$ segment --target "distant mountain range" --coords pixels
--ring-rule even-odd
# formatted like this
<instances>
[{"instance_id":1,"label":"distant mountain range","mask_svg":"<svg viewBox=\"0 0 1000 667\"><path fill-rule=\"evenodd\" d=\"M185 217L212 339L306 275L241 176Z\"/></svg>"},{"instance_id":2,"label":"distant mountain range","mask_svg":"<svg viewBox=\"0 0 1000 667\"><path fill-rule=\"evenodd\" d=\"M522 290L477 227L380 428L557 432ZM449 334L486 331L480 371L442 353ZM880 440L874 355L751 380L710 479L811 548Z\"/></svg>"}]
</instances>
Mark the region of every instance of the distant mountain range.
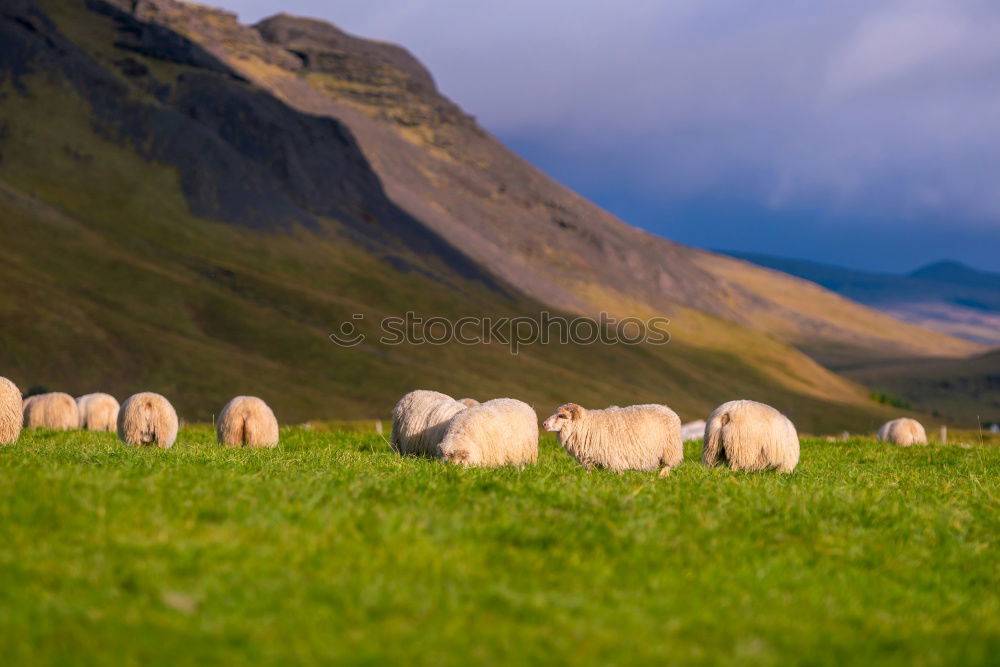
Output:
<instances>
[{"instance_id":1,"label":"distant mountain range","mask_svg":"<svg viewBox=\"0 0 1000 667\"><path fill-rule=\"evenodd\" d=\"M928 265L905 275L859 271L825 264L761 254L725 251L729 255L765 267L808 280L853 300L875 308L902 320L989 346L1000 346L1000 274L980 271L954 261L942 261Z\"/></svg>"}]
</instances>

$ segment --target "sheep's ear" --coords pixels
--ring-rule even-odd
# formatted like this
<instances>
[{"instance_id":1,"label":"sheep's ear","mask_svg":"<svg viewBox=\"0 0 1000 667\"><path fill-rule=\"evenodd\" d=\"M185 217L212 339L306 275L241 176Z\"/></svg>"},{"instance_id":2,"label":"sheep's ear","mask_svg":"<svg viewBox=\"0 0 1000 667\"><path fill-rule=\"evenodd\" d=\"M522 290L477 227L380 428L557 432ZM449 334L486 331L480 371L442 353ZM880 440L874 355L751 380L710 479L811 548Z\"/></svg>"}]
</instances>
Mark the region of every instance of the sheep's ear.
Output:
<instances>
[{"instance_id":1,"label":"sheep's ear","mask_svg":"<svg viewBox=\"0 0 1000 667\"><path fill-rule=\"evenodd\" d=\"M582 416L583 412L583 408L579 405L574 403L570 403L563 406L569 413L570 418L574 420L578 419Z\"/></svg>"}]
</instances>

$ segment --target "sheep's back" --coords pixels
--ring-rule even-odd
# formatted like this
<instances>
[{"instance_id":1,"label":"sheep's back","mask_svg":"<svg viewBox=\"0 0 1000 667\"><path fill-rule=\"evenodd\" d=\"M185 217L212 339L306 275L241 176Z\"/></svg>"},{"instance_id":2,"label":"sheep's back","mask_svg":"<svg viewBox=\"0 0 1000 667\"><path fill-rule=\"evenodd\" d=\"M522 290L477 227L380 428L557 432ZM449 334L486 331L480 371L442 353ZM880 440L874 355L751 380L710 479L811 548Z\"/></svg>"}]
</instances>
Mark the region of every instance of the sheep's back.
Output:
<instances>
[{"instance_id":1,"label":"sheep's back","mask_svg":"<svg viewBox=\"0 0 1000 667\"><path fill-rule=\"evenodd\" d=\"M279 430L276 418L270 407L260 398L253 396L237 396L228 402L223 408L216 423L217 439L220 444L232 446L273 447L277 445L279 440Z\"/></svg>"},{"instance_id":2,"label":"sheep's back","mask_svg":"<svg viewBox=\"0 0 1000 667\"><path fill-rule=\"evenodd\" d=\"M29 428L41 427L59 430L69 430L77 428L79 421L79 413L75 399L68 394L60 392L52 392L35 396L24 403L24 427Z\"/></svg>"},{"instance_id":3,"label":"sheep's back","mask_svg":"<svg viewBox=\"0 0 1000 667\"><path fill-rule=\"evenodd\" d=\"M438 456L440 443L446 432L451 419L460 412L466 409L466 406L447 395L439 392L427 390L416 390L403 396L393 409L393 424L391 436L391 444L400 454L414 454L428 456Z\"/></svg>"},{"instance_id":4,"label":"sheep's back","mask_svg":"<svg viewBox=\"0 0 1000 667\"><path fill-rule=\"evenodd\" d=\"M770 405L748 400L739 400L726 403L718 407L709 418L706 430L706 444L709 439L709 432L715 429L721 429L721 438L726 460L732 468L743 470L763 470L773 468L790 472L798 463L800 449L796 428L787 417ZM729 418L724 424L723 415Z\"/></svg>"},{"instance_id":5,"label":"sheep's back","mask_svg":"<svg viewBox=\"0 0 1000 667\"><path fill-rule=\"evenodd\" d=\"M78 397L76 401L79 414L79 421L78 428L97 431L116 431L117 418L120 406L117 400L111 395L104 393L92 393Z\"/></svg>"},{"instance_id":6,"label":"sheep's back","mask_svg":"<svg viewBox=\"0 0 1000 667\"><path fill-rule=\"evenodd\" d=\"M927 440L926 433L922 425L914 419L908 418L899 418L888 422L879 429L877 436L878 440L901 446L910 446L916 444L926 444Z\"/></svg>"},{"instance_id":7,"label":"sheep's back","mask_svg":"<svg viewBox=\"0 0 1000 667\"><path fill-rule=\"evenodd\" d=\"M18 440L23 422L22 399L20 391L14 383L6 378L0 376L0 444L12 444Z\"/></svg>"},{"instance_id":8,"label":"sheep's back","mask_svg":"<svg viewBox=\"0 0 1000 667\"><path fill-rule=\"evenodd\" d=\"M524 465L537 462L539 433L537 414L529 405L516 399L497 398L466 409L455 415L448 426L446 434L441 444L442 452L448 452L453 445L476 448L475 465L487 466Z\"/></svg>"},{"instance_id":9,"label":"sheep's back","mask_svg":"<svg viewBox=\"0 0 1000 667\"><path fill-rule=\"evenodd\" d=\"M119 439L127 444L136 445L156 445L164 449L172 447L176 439L179 427L177 414L170 402L162 395L152 392L142 392L129 397L121 406L118 417L117 430Z\"/></svg>"}]
</instances>

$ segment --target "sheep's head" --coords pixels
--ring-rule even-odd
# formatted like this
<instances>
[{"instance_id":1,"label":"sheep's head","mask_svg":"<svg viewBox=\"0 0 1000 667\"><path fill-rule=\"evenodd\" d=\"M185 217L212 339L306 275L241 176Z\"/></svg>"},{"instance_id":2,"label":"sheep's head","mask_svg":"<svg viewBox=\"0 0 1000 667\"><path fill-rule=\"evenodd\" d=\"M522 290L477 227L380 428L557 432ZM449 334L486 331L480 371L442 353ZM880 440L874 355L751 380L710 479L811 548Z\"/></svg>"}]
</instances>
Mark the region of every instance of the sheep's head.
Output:
<instances>
[{"instance_id":1,"label":"sheep's head","mask_svg":"<svg viewBox=\"0 0 1000 667\"><path fill-rule=\"evenodd\" d=\"M478 449L462 443L453 442L442 443L441 450L442 458L447 462L455 465L468 466L473 466L479 464Z\"/></svg>"},{"instance_id":2,"label":"sheep's head","mask_svg":"<svg viewBox=\"0 0 1000 667\"><path fill-rule=\"evenodd\" d=\"M470 398L464 398L458 399L458 402L461 403L467 407L474 407L480 404L476 399Z\"/></svg>"},{"instance_id":3,"label":"sheep's head","mask_svg":"<svg viewBox=\"0 0 1000 667\"><path fill-rule=\"evenodd\" d=\"M559 432L568 424L580 419L583 415L584 409L576 403L568 403L558 408L555 413L545 420L543 424L544 429L551 432Z\"/></svg>"}]
</instances>

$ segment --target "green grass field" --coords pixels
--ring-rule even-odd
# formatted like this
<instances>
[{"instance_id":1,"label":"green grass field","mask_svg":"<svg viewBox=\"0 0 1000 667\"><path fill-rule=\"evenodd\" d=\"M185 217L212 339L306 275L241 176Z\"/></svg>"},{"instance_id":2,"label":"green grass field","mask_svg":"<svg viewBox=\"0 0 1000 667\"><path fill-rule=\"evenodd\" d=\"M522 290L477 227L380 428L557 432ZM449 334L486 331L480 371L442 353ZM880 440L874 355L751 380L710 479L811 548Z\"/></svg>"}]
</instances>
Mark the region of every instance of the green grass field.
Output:
<instances>
[{"instance_id":1,"label":"green grass field","mask_svg":"<svg viewBox=\"0 0 1000 667\"><path fill-rule=\"evenodd\" d=\"M462 470L434 461L397 457L378 435L284 428L280 447L267 452L215 447L209 427L185 428L173 450L126 448L110 434L25 432L18 444L0 449L0 654L5 664L291 664L308 663L465 665L470 663L619 664L635 663L846 664L996 664L1000 653L1000 577L996 550L1000 524L1000 446L893 448L862 439L840 444L805 440L800 466L793 475L737 473L700 466L697 446L688 444L686 462L666 479L643 473L584 472L545 437L538 466L520 470Z\"/></svg>"}]
</instances>

